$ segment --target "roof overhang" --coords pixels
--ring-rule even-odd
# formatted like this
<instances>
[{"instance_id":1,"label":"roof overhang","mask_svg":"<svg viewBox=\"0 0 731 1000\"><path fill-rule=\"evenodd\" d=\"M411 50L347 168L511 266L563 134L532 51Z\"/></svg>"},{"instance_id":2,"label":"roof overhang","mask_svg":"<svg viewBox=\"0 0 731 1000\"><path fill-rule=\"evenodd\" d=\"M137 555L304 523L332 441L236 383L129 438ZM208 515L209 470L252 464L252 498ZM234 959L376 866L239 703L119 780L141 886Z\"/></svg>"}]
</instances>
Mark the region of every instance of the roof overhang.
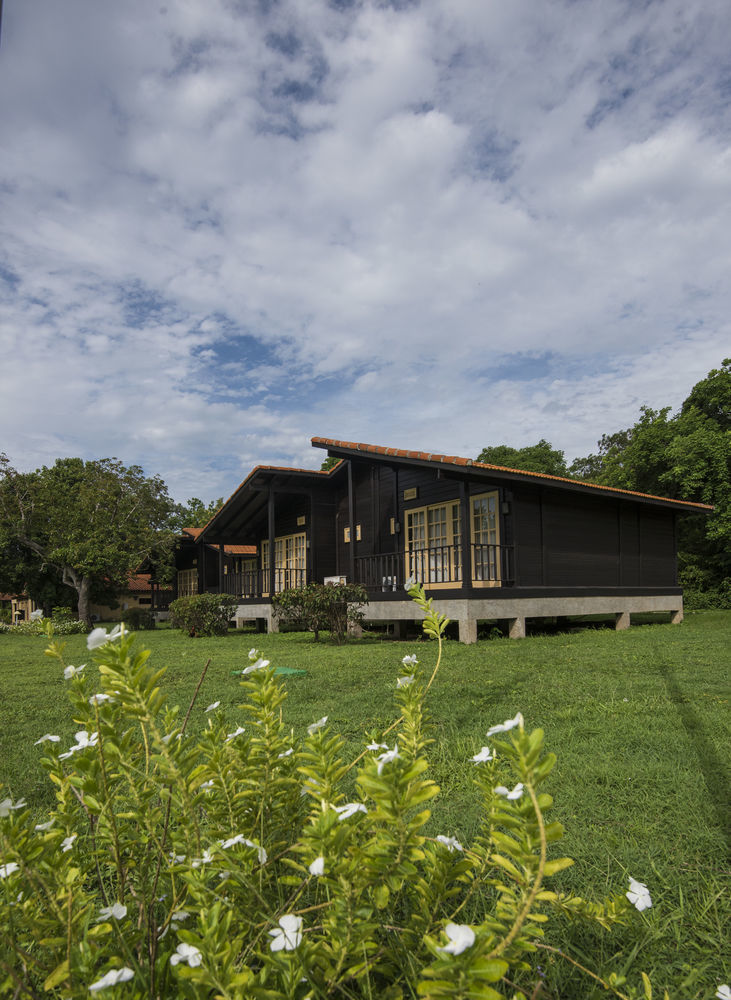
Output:
<instances>
[{"instance_id":1,"label":"roof overhang","mask_svg":"<svg viewBox=\"0 0 731 1000\"><path fill-rule=\"evenodd\" d=\"M329 454L342 459L376 461L389 465L414 466L438 470L446 477L458 479L482 479L515 485L523 483L591 496L610 496L620 499L664 507L687 513L710 513L714 509L711 505L662 497L541 473L537 473L489 464L457 456L381 447L374 445L315 437L311 439L313 447L326 449Z\"/></svg>"}]
</instances>

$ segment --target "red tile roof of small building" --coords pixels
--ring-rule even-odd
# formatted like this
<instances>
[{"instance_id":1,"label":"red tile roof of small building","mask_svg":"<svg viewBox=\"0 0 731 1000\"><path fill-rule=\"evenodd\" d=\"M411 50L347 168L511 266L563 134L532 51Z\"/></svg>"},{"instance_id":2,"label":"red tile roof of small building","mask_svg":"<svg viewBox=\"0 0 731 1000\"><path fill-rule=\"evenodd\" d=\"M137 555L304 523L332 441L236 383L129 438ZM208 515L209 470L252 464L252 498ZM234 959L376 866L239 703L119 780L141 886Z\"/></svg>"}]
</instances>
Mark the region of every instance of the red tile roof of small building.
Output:
<instances>
[{"instance_id":1,"label":"red tile roof of small building","mask_svg":"<svg viewBox=\"0 0 731 1000\"><path fill-rule=\"evenodd\" d=\"M458 456L384 447L369 444L314 437L311 440L312 445L317 447L345 449L366 454L374 454L386 457L415 460L438 464L450 464L456 466L491 470L555 482L560 482L595 490L624 494L640 498L680 504L708 511L715 509L710 505L697 502L680 500L643 493L626 489L596 484L572 478L496 465Z\"/></svg>"}]
</instances>

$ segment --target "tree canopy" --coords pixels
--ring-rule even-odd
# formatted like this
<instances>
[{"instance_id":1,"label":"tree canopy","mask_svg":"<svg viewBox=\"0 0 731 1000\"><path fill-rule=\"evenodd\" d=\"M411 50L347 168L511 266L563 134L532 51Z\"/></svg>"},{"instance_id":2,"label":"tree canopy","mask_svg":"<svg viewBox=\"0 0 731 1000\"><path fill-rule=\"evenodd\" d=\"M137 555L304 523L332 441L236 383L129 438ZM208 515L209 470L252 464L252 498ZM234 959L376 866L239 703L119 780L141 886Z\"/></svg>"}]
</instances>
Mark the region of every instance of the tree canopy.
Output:
<instances>
[{"instance_id":1,"label":"tree canopy","mask_svg":"<svg viewBox=\"0 0 731 1000\"><path fill-rule=\"evenodd\" d=\"M601 436L596 453L578 458L567 468L563 454L543 439L535 445L518 449L503 445L484 448L477 460L529 471L570 476L594 483L656 495L711 504L715 509L711 516L688 516L679 519L679 556L680 578L686 590L717 594L719 603L731 603L731 400L731 359L725 359L719 369L714 369L694 386L678 412L673 415L669 406L656 410L643 405L635 425Z\"/></svg>"},{"instance_id":2,"label":"tree canopy","mask_svg":"<svg viewBox=\"0 0 731 1000\"><path fill-rule=\"evenodd\" d=\"M58 459L53 466L26 473L16 471L5 454L0 455L0 552L4 553L0 569L17 586L24 571L26 588L45 575L77 592L79 618L89 621L89 600L93 590L123 589L129 577L146 558L158 565L168 559L174 544L175 507L161 478L145 476L140 466L126 467L114 457L86 462L79 458Z\"/></svg>"},{"instance_id":3,"label":"tree canopy","mask_svg":"<svg viewBox=\"0 0 731 1000\"><path fill-rule=\"evenodd\" d=\"M206 505L202 500L197 497L192 497L184 504L179 506L180 527L204 527L208 522L223 505L224 498L220 497Z\"/></svg>"},{"instance_id":4,"label":"tree canopy","mask_svg":"<svg viewBox=\"0 0 731 1000\"><path fill-rule=\"evenodd\" d=\"M507 445L502 445L487 447L482 450L477 459L481 462L534 472L563 476L568 476L568 469L565 462L564 452L553 448L550 442L542 438L537 444L517 449Z\"/></svg>"}]
</instances>

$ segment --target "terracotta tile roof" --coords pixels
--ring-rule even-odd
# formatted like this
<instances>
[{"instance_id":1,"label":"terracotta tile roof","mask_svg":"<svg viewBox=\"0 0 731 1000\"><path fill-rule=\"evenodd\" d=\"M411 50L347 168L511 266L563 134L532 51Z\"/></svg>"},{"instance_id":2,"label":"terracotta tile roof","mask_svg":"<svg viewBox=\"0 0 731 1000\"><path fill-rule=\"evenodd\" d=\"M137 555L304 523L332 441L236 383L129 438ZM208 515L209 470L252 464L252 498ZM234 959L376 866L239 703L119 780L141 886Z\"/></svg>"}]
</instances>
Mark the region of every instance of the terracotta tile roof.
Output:
<instances>
[{"instance_id":1,"label":"terracotta tile roof","mask_svg":"<svg viewBox=\"0 0 731 1000\"><path fill-rule=\"evenodd\" d=\"M257 547L254 545L232 545L224 544L224 553L231 555L257 555Z\"/></svg>"},{"instance_id":2,"label":"terracotta tile roof","mask_svg":"<svg viewBox=\"0 0 731 1000\"><path fill-rule=\"evenodd\" d=\"M128 580L128 590L131 592L149 592L151 589L150 578L150 574L137 574L135 575L131 575Z\"/></svg>"},{"instance_id":3,"label":"terracotta tile roof","mask_svg":"<svg viewBox=\"0 0 731 1000\"><path fill-rule=\"evenodd\" d=\"M188 535L196 540L203 530L203 528L199 527L187 527L183 528L183 535Z\"/></svg>"},{"instance_id":4,"label":"terracotta tile roof","mask_svg":"<svg viewBox=\"0 0 731 1000\"><path fill-rule=\"evenodd\" d=\"M707 511L715 509L710 505L696 502L679 500L613 487L591 483L581 480L495 465L457 456L391 448L355 442L342 441L317 437L312 437L311 442L314 447L345 449L366 454L372 454L388 457L417 460L437 464L448 464L456 466L491 470L518 475L530 479L539 479L584 487L588 489L628 495L646 499L672 503Z\"/></svg>"}]
</instances>

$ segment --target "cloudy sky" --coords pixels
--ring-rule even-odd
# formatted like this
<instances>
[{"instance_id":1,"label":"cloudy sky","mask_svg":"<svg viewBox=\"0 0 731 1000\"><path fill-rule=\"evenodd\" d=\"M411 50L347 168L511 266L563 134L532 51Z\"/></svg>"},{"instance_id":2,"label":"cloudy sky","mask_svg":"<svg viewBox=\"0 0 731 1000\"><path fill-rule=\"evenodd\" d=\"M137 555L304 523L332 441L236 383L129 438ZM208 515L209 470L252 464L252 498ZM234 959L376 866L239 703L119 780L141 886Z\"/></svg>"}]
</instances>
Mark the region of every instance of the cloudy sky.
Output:
<instances>
[{"instance_id":1,"label":"cloudy sky","mask_svg":"<svg viewBox=\"0 0 731 1000\"><path fill-rule=\"evenodd\" d=\"M487 444L528 445L545 436L570 459L593 451L599 436L634 423L641 405L677 407L694 383L731 353L731 10L727 0L147 0L4 0L0 58L0 446L18 468L33 468L65 455L114 456L163 476L175 498L228 496L255 463L318 467L324 455L308 445L312 435L475 456Z\"/></svg>"}]
</instances>

